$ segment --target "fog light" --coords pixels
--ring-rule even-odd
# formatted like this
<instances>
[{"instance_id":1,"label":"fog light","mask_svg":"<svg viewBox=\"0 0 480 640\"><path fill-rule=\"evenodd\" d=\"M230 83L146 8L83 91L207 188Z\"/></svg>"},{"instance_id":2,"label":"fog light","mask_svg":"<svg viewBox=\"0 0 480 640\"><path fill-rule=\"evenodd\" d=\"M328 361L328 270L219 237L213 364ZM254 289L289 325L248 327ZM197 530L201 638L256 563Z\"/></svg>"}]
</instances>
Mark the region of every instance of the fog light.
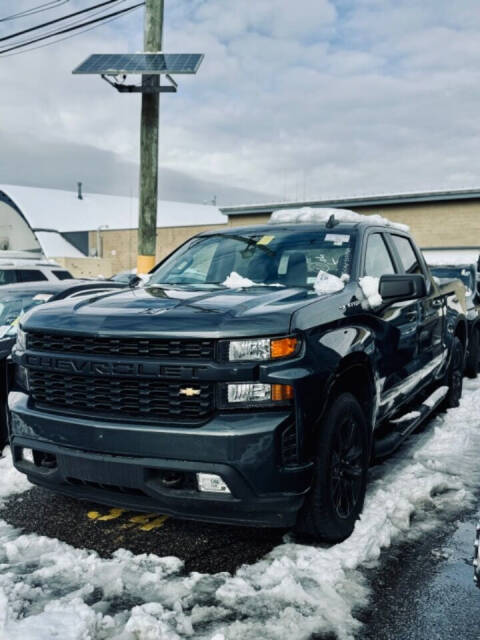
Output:
<instances>
[{"instance_id":1,"label":"fog light","mask_svg":"<svg viewBox=\"0 0 480 640\"><path fill-rule=\"evenodd\" d=\"M22 451L22 459L27 462L34 464L36 463L34 461L33 450L29 448L23 448Z\"/></svg>"},{"instance_id":2,"label":"fog light","mask_svg":"<svg viewBox=\"0 0 480 640\"><path fill-rule=\"evenodd\" d=\"M231 493L228 487L221 477L215 474L201 473L196 473L197 477L198 487L199 491L206 492L229 494Z\"/></svg>"},{"instance_id":3,"label":"fog light","mask_svg":"<svg viewBox=\"0 0 480 640\"><path fill-rule=\"evenodd\" d=\"M259 402L271 400L271 385L260 383L242 383L238 384L228 384L228 403Z\"/></svg>"}]
</instances>

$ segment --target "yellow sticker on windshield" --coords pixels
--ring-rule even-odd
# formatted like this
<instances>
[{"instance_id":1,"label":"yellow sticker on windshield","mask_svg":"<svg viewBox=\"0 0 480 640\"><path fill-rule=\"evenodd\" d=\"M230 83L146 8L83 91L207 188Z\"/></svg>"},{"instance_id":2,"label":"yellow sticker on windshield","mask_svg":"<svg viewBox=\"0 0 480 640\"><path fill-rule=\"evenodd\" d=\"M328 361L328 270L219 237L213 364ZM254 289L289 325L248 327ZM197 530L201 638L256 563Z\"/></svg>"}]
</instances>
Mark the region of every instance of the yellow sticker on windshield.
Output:
<instances>
[{"instance_id":1,"label":"yellow sticker on windshield","mask_svg":"<svg viewBox=\"0 0 480 640\"><path fill-rule=\"evenodd\" d=\"M268 245L273 239L274 241L275 236L271 236L265 235L257 241L257 245Z\"/></svg>"}]
</instances>

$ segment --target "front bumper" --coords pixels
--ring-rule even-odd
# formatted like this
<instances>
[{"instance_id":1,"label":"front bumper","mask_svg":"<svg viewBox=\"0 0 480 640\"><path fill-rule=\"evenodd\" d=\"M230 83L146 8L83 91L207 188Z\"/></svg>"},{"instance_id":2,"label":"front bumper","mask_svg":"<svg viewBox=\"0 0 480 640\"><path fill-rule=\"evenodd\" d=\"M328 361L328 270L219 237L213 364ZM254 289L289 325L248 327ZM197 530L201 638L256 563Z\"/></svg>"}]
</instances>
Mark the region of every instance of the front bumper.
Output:
<instances>
[{"instance_id":1,"label":"front bumper","mask_svg":"<svg viewBox=\"0 0 480 640\"><path fill-rule=\"evenodd\" d=\"M279 456L280 435L292 419L288 411L276 411L218 414L204 426L193 428L98 422L93 420L37 411L29 406L28 396L14 391L10 395L11 425L11 445L14 463L17 469L26 474L31 482L77 498L139 510L156 511L182 518L213 522L249 525L287 527L293 525L311 483L311 465L283 468ZM197 472L214 473L221 476L230 488L231 494L216 494L199 492L192 480ZM47 467L22 460L22 448L29 448L40 454L54 455L55 465ZM187 479L179 488L166 487L162 481L164 471L176 471Z\"/></svg>"}]
</instances>

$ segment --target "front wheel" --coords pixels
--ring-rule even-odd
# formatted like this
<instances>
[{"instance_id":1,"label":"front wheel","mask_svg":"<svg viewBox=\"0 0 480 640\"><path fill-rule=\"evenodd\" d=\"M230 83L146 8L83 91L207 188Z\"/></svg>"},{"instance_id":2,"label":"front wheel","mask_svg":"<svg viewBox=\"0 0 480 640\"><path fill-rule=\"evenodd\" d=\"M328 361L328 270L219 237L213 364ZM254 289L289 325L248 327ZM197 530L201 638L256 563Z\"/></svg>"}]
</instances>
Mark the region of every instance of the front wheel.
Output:
<instances>
[{"instance_id":1,"label":"front wheel","mask_svg":"<svg viewBox=\"0 0 480 640\"><path fill-rule=\"evenodd\" d=\"M347 538L352 532L356 521L362 511L366 489L369 454L369 433L366 419L356 398L351 393L342 393L333 401L320 426L312 487L298 518L296 531L314 538L331 542L339 542Z\"/></svg>"}]
</instances>

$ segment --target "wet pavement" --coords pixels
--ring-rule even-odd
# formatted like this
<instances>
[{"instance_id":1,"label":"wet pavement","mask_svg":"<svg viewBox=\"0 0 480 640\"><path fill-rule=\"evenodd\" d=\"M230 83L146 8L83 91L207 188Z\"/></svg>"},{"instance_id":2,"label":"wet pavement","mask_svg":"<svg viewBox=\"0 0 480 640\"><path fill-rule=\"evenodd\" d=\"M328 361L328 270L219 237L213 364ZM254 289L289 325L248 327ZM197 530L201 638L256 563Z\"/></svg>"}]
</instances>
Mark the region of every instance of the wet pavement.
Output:
<instances>
[{"instance_id":1,"label":"wet pavement","mask_svg":"<svg viewBox=\"0 0 480 640\"><path fill-rule=\"evenodd\" d=\"M357 637L368 640L478 640L480 636L480 589L474 585L472 561L476 525L480 517L480 510L467 513L454 523L442 522L435 531L424 536L417 541L392 547L382 555L381 565L377 570L366 572L373 589L368 610L358 616L366 623L363 632Z\"/></svg>"}]
</instances>

